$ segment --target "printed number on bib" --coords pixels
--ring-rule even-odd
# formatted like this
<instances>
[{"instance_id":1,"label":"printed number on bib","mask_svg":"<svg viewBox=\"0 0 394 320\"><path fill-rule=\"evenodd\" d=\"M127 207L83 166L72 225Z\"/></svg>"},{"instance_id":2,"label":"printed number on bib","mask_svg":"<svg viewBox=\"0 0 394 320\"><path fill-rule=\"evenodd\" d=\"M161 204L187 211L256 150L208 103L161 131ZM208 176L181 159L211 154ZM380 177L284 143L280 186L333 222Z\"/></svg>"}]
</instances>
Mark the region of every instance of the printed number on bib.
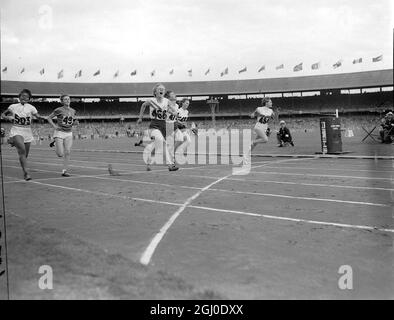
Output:
<instances>
[{"instance_id":1,"label":"printed number on bib","mask_svg":"<svg viewBox=\"0 0 394 320\"><path fill-rule=\"evenodd\" d=\"M72 125L73 123L73 118L70 116L65 116L64 118L63 116L62 123L65 125Z\"/></svg>"},{"instance_id":2,"label":"printed number on bib","mask_svg":"<svg viewBox=\"0 0 394 320\"><path fill-rule=\"evenodd\" d=\"M271 118L272 117L264 116L260 118L259 122L263 124L265 124L269 122Z\"/></svg>"},{"instance_id":3,"label":"printed number on bib","mask_svg":"<svg viewBox=\"0 0 394 320\"><path fill-rule=\"evenodd\" d=\"M27 116L28 117L21 117L16 114L14 116L14 124L21 125L25 125L27 126L31 124L31 117Z\"/></svg>"},{"instance_id":4,"label":"printed number on bib","mask_svg":"<svg viewBox=\"0 0 394 320\"><path fill-rule=\"evenodd\" d=\"M161 120L165 120L166 118L166 111L160 110L156 110L156 109L152 111L152 116L156 118L157 119Z\"/></svg>"}]
</instances>

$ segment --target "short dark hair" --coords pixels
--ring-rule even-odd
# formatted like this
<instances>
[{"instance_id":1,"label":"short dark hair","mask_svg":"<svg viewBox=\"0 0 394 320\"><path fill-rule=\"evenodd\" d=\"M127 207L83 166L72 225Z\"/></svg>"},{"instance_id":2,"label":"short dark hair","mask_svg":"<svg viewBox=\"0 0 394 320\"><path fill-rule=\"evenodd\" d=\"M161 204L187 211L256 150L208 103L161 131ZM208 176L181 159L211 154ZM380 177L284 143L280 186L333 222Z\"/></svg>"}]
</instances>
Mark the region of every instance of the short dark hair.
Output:
<instances>
[{"instance_id":1,"label":"short dark hair","mask_svg":"<svg viewBox=\"0 0 394 320\"><path fill-rule=\"evenodd\" d=\"M262 100L262 105L265 106L266 106L266 105L270 100L271 102L271 99L267 97L264 97Z\"/></svg>"},{"instance_id":2,"label":"short dark hair","mask_svg":"<svg viewBox=\"0 0 394 320\"><path fill-rule=\"evenodd\" d=\"M190 100L188 98L184 98L180 101L180 105L183 106L183 103Z\"/></svg>"},{"instance_id":3,"label":"short dark hair","mask_svg":"<svg viewBox=\"0 0 394 320\"><path fill-rule=\"evenodd\" d=\"M25 93L29 95L29 99L33 98L32 97L32 94L30 90L28 89L24 89L22 90L21 90L18 96L20 97L21 95Z\"/></svg>"},{"instance_id":4,"label":"short dark hair","mask_svg":"<svg viewBox=\"0 0 394 320\"><path fill-rule=\"evenodd\" d=\"M175 92L171 90L167 90L165 93L164 97L168 99L171 93L173 93Z\"/></svg>"},{"instance_id":5,"label":"short dark hair","mask_svg":"<svg viewBox=\"0 0 394 320\"><path fill-rule=\"evenodd\" d=\"M60 97L60 101L62 102L65 96L66 97L71 97L67 94L62 94Z\"/></svg>"}]
</instances>

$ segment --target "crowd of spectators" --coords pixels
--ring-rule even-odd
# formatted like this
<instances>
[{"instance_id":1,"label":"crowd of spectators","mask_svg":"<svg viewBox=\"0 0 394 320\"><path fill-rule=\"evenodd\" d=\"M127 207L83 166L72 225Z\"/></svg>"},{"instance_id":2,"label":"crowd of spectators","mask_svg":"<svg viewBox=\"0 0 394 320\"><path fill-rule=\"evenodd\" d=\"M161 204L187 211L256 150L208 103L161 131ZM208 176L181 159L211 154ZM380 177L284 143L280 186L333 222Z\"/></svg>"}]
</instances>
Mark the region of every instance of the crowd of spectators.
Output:
<instances>
[{"instance_id":1,"label":"crowd of spectators","mask_svg":"<svg viewBox=\"0 0 394 320\"><path fill-rule=\"evenodd\" d=\"M337 108L341 113L352 112L375 112L380 109L393 109L393 99L391 90L386 92L381 92L357 94L325 95L310 96L298 97L299 96L287 97L271 98L274 106L281 114L293 115L294 114L315 114L327 112L331 112ZM107 117L111 118L130 117L135 117L138 115L142 101L136 102L120 102L116 100L105 100L98 102L80 102L73 101L72 106L77 112L78 116L91 117ZM217 112L218 115L223 114L244 115L252 112L260 103L261 99L249 98L251 99L219 99L219 104ZM205 100L191 100L190 113L197 115L209 115L211 111ZM49 114L56 108L60 106L60 102L53 102L33 101L32 104L38 109L41 114ZM2 102L0 110L4 110L10 103Z\"/></svg>"}]
</instances>

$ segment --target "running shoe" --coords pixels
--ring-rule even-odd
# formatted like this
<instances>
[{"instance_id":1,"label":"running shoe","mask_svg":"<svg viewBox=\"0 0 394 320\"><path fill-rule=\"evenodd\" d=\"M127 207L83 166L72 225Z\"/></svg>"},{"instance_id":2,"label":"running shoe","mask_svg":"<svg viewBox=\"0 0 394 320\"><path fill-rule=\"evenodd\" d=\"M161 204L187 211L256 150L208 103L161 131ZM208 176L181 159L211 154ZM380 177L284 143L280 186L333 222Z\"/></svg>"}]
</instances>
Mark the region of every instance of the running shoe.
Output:
<instances>
[{"instance_id":1,"label":"running shoe","mask_svg":"<svg viewBox=\"0 0 394 320\"><path fill-rule=\"evenodd\" d=\"M175 164L173 165L172 165L168 167L169 171L175 171L179 170L179 166L178 168Z\"/></svg>"},{"instance_id":2,"label":"running shoe","mask_svg":"<svg viewBox=\"0 0 394 320\"><path fill-rule=\"evenodd\" d=\"M27 173L24 174L24 178L27 182L28 181L32 179L30 175Z\"/></svg>"},{"instance_id":3,"label":"running shoe","mask_svg":"<svg viewBox=\"0 0 394 320\"><path fill-rule=\"evenodd\" d=\"M62 176L65 177L70 177L70 174L66 171L65 170L62 172Z\"/></svg>"},{"instance_id":4,"label":"running shoe","mask_svg":"<svg viewBox=\"0 0 394 320\"><path fill-rule=\"evenodd\" d=\"M55 141L53 141L49 144L49 148L50 146L51 148L55 146Z\"/></svg>"}]
</instances>

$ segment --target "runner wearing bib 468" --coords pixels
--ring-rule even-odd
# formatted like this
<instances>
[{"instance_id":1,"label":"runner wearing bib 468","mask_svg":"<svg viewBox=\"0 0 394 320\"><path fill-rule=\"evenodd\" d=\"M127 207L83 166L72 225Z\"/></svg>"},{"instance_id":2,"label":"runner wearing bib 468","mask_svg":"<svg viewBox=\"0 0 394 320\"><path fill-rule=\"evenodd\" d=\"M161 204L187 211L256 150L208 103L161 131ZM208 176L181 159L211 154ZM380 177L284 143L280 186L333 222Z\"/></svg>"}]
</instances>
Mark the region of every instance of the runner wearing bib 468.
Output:
<instances>
[{"instance_id":1,"label":"runner wearing bib 468","mask_svg":"<svg viewBox=\"0 0 394 320\"><path fill-rule=\"evenodd\" d=\"M152 162L151 154L155 150L164 150L165 160L170 171L175 171L179 169L174 163L173 159L169 154L166 142L166 126L167 112L172 112L169 108L169 100L164 97L165 91L165 87L161 84L157 84L153 89L153 96L155 97L149 99L142 104L140 111L139 119L137 121L137 125L141 124L146 107L150 108L149 113L151 121L149 127L151 139L153 140L144 150L144 156L147 166L147 171L151 170L150 166Z\"/></svg>"}]
</instances>

